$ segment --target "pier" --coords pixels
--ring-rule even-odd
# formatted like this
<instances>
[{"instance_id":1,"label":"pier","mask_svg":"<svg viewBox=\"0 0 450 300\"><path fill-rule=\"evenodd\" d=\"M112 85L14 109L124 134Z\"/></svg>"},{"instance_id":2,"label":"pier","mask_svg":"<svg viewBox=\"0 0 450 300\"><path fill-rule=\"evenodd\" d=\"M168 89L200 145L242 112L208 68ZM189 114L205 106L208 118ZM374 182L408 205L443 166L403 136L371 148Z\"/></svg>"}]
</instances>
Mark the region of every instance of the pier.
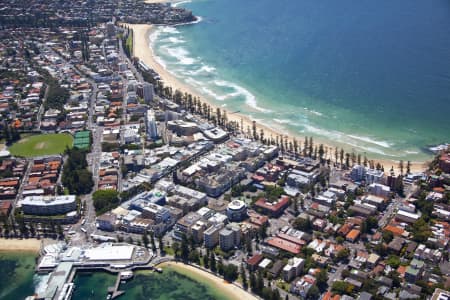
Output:
<instances>
[{"instance_id":1,"label":"pier","mask_svg":"<svg viewBox=\"0 0 450 300\"><path fill-rule=\"evenodd\" d=\"M126 292L124 291L120 291L119 288L121 280L120 271L117 275L116 281L114 286L108 288L108 294L112 295L111 296L111 299L114 299L120 296Z\"/></svg>"},{"instance_id":2,"label":"pier","mask_svg":"<svg viewBox=\"0 0 450 300\"><path fill-rule=\"evenodd\" d=\"M38 295L38 299L44 299L57 297L70 299L73 289L73 281L78 271L86 271L91 272L102 271L118 275L114 285L108 288L109 299L115 299L126 292L119 290L122 271L132 271L135 269L153 269L152 263L153 253L145 248L133 245L122 243L104 243L97 246L88 246L83 248L77 247L51 247L42 251L40 262L36 269L40 273L50 273L47 289Z\"/></svg>"}]
</instances>

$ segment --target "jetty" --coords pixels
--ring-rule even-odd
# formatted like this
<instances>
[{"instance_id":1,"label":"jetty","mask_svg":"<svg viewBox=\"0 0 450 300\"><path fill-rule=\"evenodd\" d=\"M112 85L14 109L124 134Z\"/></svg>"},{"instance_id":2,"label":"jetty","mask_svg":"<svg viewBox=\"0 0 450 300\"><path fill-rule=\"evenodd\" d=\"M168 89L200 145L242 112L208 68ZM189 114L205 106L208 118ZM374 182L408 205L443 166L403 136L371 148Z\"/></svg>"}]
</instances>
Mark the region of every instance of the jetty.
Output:
<instances>
[{"instance_id":1,"label":"jetty","mask_svg":"<svg viewBox=\"0 0 450 300\"><path fill-rule=\"evenodd\" d=\"M105 243L97 246L69 247L62 243L60 244L47 247L42 251L40 259L36 269L37 273L48 273L50 274L45 291L40 292L35 299L70 299L74 289L73 281L78 271L90 272L101 271L117 275L114 286L108 287L108 299L115 299L126 292L119 290L120 284L124 277L131 278L134 270L152 269L155 267L150 263L154 257L152 251L145 248L124 243Z\"/></svg>"},{"instance_id":2,"label":"jetty","mask_svg":"<svg viewBox=\"0 0 450 300\"><path fill-rule=\"evenodd\" d=\"M124 291L119 290L120 283L122 279L121 278L121 274L119 273L118 272L117 277L115 283L116 284L112 287L109 287L108 290L108 294L111 295L111 299L114 299L120 296L126 292Z\"/></svg>"}]
</instances>

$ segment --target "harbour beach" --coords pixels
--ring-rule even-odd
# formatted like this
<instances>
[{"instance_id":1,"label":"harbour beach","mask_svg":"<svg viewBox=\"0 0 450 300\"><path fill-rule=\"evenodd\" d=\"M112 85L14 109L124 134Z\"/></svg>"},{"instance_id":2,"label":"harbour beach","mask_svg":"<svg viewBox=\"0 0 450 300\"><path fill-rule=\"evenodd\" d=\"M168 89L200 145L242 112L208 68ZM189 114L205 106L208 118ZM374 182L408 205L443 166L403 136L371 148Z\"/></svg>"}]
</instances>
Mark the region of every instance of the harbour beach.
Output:
<instances>
[{"instance_id":1,"label":"harbour beach","mask_svg":"<svg viewBox=\"0 0 450 300\"><path fill-rule=\"evenodd\" d=\"M151 46L150 36L155 28L153 25L145 24L122 24L133 30L134 34L133 45L134 56L138 58L160 75L163 81L165 86L171 86L174 90L178 90L189 93L209 103L214 110L219 106L213 104L208 97L203 96L189 85L182 82L171 73L162 65L156 59ZM291 138L295 137L303 145L304 136L297 135L292 132L284 131L256 122L257 132L263 129L265 137L271 137L281 136ZM331 142L314 137L315 145L322 144L329 149L328 154L328 158L334 160L334 151L335 147L344 148L345 151L352 152L352 150L335 140ZM228 120L238 122L243 124L244 132L248 127L252 129L253 121L249 116L238 113L231 113L228 110ZM385 167L386 172L392 167L397 171L398 167L398 161L386 159L373 159L368 154L368 160L372 159ZM411 161L411 172L420 172L426 169L427 161ZM362 155L364 153L358 153Z\"/></svg>"},{"instance_id":2,"label":"harbour beach","mask_svg":"<svg viewBox=\"0 0 450 300\"><path fill-rule=\"evenodd\" d=\"M0 238L0 251L15 252L32 252L37 253L41 249L41 245L43 242L42 240L34 239L10 239Z\"/></svg>"},{"instance_id":3,"label":"harbour beach","mask_svg":"<svg viewBox=\"0 0 450 300\"><path fill-rule=\"evenodd\" d=\"M201 282L213 287L215 289L220 290L221 294L230 299L242 299L255 300L259 299L254 296L233 284L227 282L223 279L193 266L177 262L165 262L157 266L160 267L164 270L170 269L189 277L199 282Z\"/></svg>"}]
</instances>

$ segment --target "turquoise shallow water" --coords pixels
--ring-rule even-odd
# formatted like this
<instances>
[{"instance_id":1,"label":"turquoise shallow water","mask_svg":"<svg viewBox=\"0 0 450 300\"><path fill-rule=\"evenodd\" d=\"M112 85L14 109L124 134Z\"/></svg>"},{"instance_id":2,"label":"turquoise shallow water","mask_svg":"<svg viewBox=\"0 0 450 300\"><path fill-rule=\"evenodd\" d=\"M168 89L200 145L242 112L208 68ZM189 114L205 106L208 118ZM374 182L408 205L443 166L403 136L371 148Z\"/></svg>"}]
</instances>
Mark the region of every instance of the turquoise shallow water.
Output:
<instances>
[{"instance_id":1,"label":"turquoise shallow water","mask_svg":"<svg viewBox=\"0 0 450 300\"><path fill-rule=\"evenodd\" d=\"M426 146L450 141L450 3L444 0L429 1L417 0L376 1L290 0L194 0L180 5L190 9L203 18L199 24L175 27L161 27L151 35L151 42L160 63L181 80L197 89L201 94L232 112L237 110L276 129L300 135L310 135L359 152L366 152L373 158L420 160L430 157L424 150Z\"/></svg>"},{"instance_id":2,"label":"turquoise shallow water","mask_svg":"<svg viewBox=\"0 0 450 300\"><path fill-rule=\"evenodd\" d=\"M137 272L132 280L120 285L120 289L126 292L118 299L127 300L196 300L200 299L209 300L230 300L211 287L196 281L182 274L169 269L164 269L164 273L160 274L145 272ZM106 299L108 287L114 285L116 277L117 276L105 273L98 272L87 275L85 274L78 274L74 281L76 288L73 296L73 300Z\"/></svg>"},{"instance_id":3,"label":"turquoise shallow water","mask_svg":"<svg viewBox=\"0 0 450 300\"><path fill-rule=\"evenodd\" d=\"M14 300L25 299L26 297L34 294L35 282L34 270L35 264L35 259L36 255L31 253L3 252L0 251L0 299L5 300Z\"/></svg>"}]
</instances>

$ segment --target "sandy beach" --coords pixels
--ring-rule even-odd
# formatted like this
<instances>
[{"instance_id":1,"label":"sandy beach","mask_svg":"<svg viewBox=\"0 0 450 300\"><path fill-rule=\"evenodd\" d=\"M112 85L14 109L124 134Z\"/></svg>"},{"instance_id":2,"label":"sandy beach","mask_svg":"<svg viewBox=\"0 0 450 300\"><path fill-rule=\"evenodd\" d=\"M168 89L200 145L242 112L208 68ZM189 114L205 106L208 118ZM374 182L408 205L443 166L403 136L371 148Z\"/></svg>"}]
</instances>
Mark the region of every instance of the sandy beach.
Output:
<instances>
[{"instance_id":1,"label":"sandy beach","mask_svg":"<svg viewBox=\"0 0 450 300\"><path fill-rule=\"evenodd\" d=\"M181 271L186 271L202 281L205 281L211 284L225 295L233 299L240 299L257 300L257 298L249 293L238 287L233 284L227 283L223 279L216 276L212 274L192 266L177 262L169 262L158 265L158 267L163 267L167 266L173 267Z\"/></svg>"},{"instance_id":2,"label":"sandy beach","mask_svg":"<svg viewBox=\"0 0 450 300\"><path fill-rule=\"evenodd\" d=\"M42 240L34 239L10 239L0 238L0 251L20 251L39 252L39 251L41 247Z\"/></svg>"},{"instance_id":3,"label":"sandy beach","mask_svg":"<svg viewBox=\"0 0 450 300\"><path fill-rule=\"evenodd\" d=\"M186 92L198 97L203 101L208 102L214 110L218 107L214 105L203 96L202 96L190 86L184 83L179 80L156 61L152 50L149 46L150 42L149 37L153 28L153 25L143 24L123 24L134 30L134 37L133 54L158 73L164 82L165 86L170 86L175 90L177 89L181 91ZM295 137L302 145L305 137L299 136L294 136L287 132L281 132L265 125L257 123L257 131L259 135L260 128L264 130L265 137L273 136L274 140L278 136L289 136L289 138ZM249 117L236 113L234 114L228 114L228 121L236 121L240 124L242 120L245 131L248 127L252 128L252 121ZM385 159L374 159L375 162L379 162L385 167L385 171L389 171L392 165L398 174L398 161L394 161ZM322 144L330 150L328 154L329 158L334 160L334 145L330 145L329 142L321 140L314 136L315 145ZM426 170L426 162L412 162L411 168L411 172L420 172ZM148 0L152 2L160 0ZM347 151L351 151L351 149L347 149L343 148Z\"/></svg>"}]
</instances>

